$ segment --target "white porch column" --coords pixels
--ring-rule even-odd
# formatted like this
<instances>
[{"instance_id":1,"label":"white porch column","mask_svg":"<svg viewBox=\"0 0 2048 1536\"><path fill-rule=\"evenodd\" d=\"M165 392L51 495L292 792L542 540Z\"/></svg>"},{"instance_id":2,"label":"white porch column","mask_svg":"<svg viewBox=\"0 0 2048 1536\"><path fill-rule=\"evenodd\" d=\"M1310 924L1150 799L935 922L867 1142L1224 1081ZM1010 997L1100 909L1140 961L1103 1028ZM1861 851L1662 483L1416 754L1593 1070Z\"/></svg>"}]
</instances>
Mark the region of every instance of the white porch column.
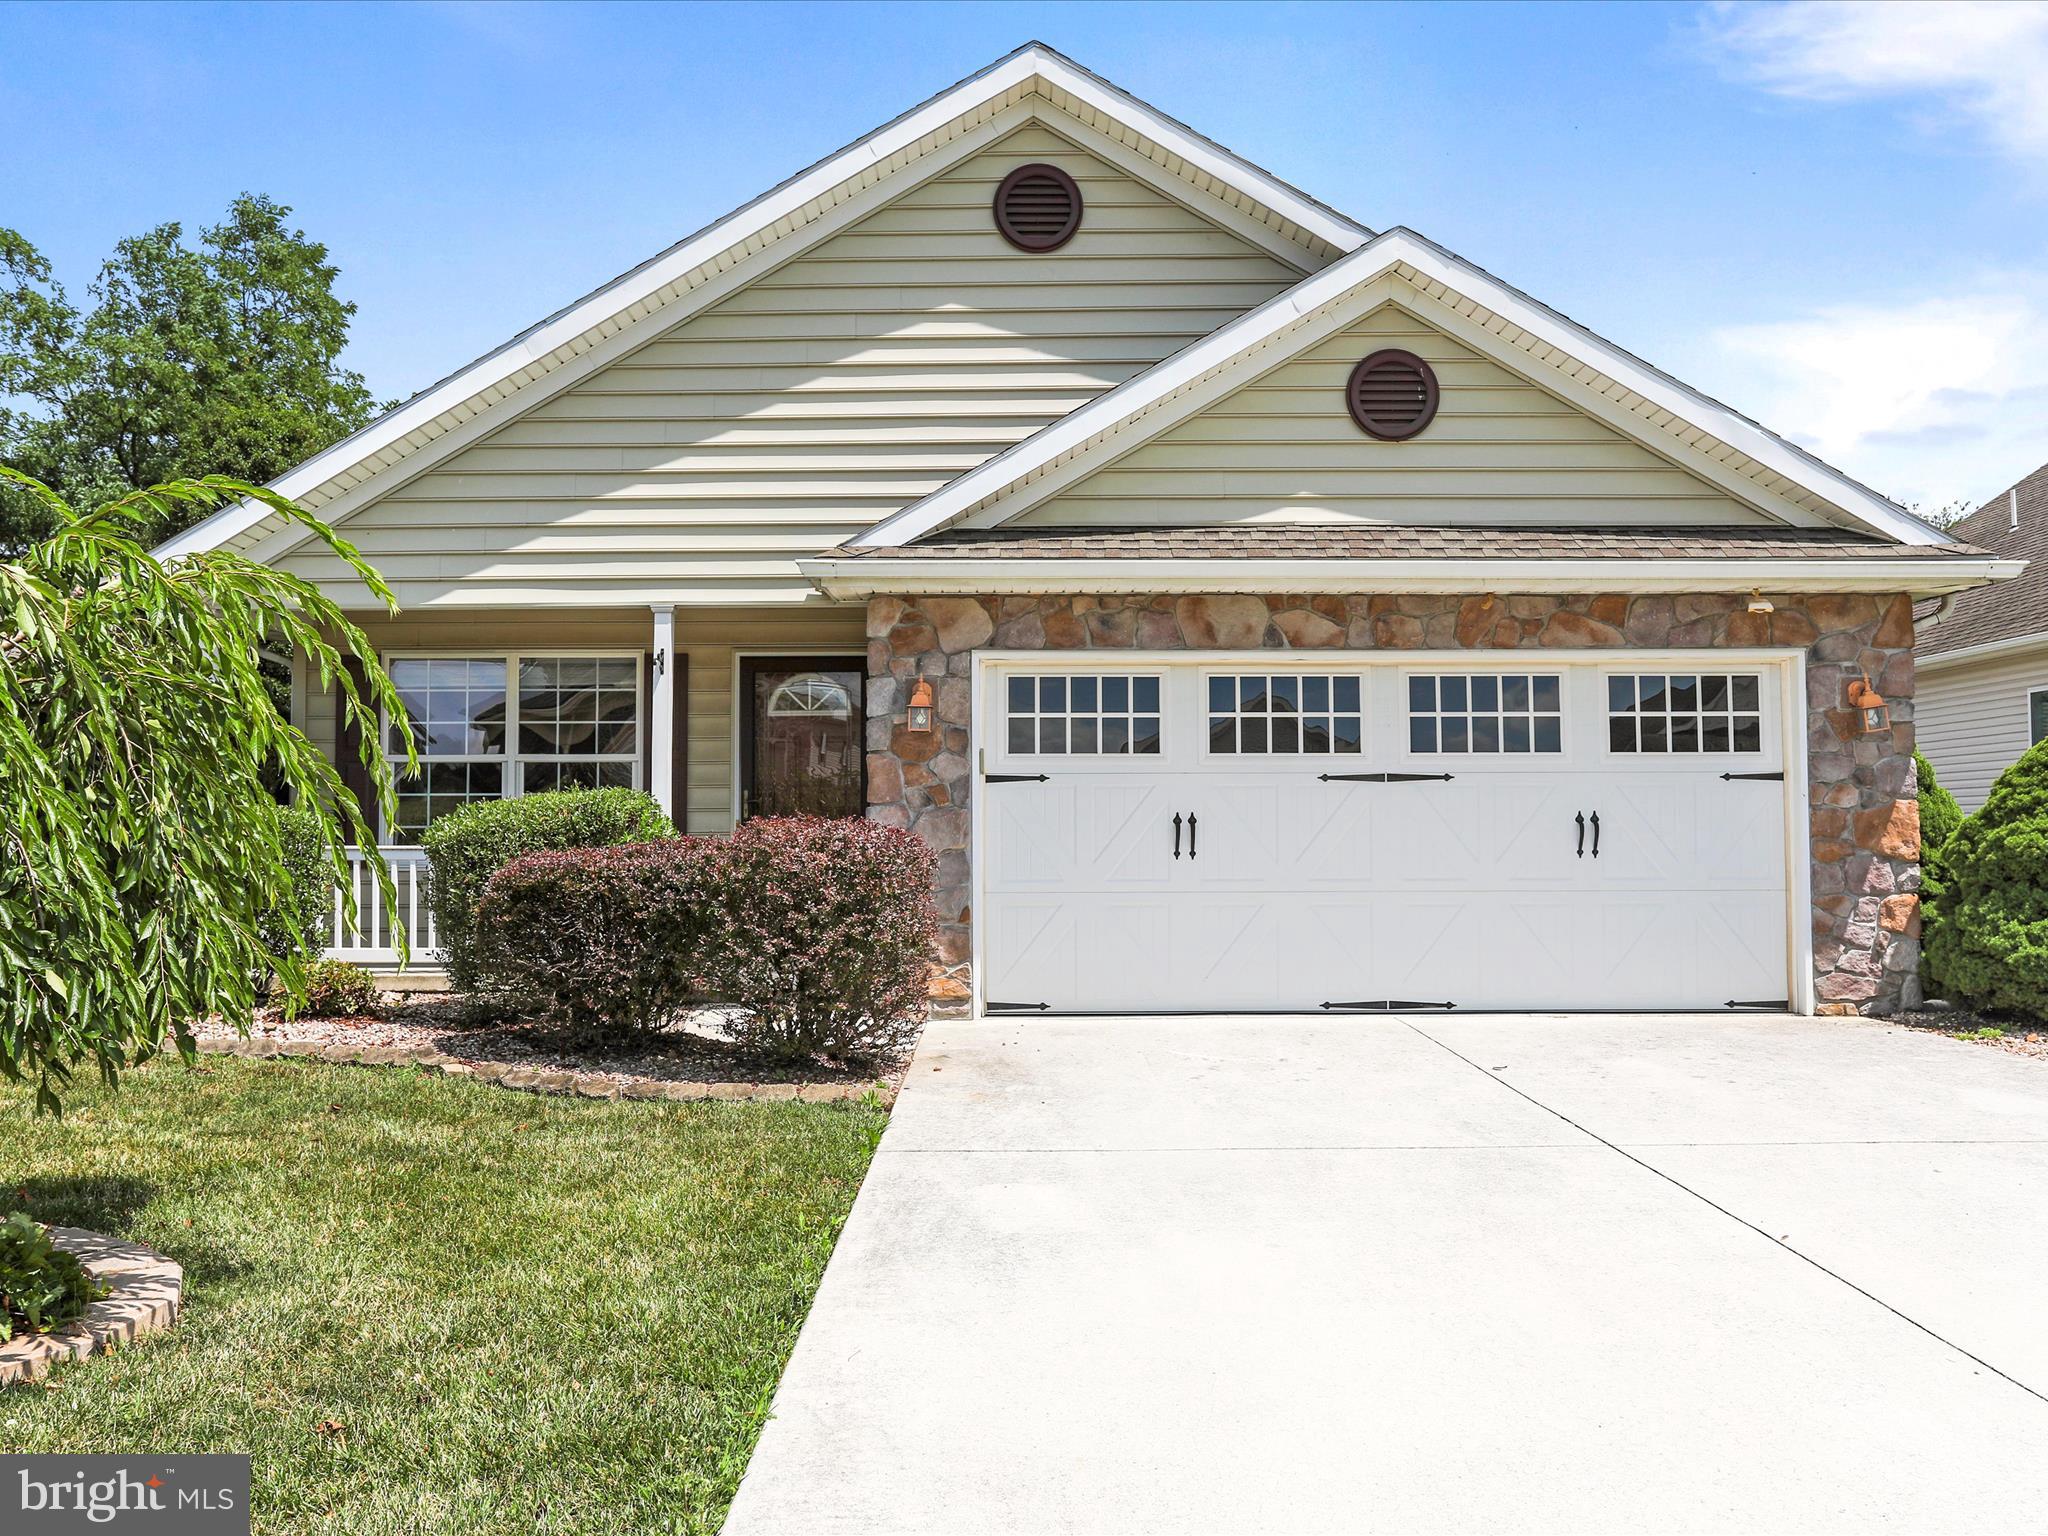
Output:
<instances>
[{"instance_id":1,"label":"white porch column","mask_svg":"<svg viewBox=\"0 0 2048 1536\"><path fill-rule=\"evenodd\" d=\"M652 654L654 659L649 694L649 789L664 812L680 823L681 808L673 803L673 746L675 713L674 682L676 672L673 604L652 604L653 626Z\"/></svg>"}]
</instances>

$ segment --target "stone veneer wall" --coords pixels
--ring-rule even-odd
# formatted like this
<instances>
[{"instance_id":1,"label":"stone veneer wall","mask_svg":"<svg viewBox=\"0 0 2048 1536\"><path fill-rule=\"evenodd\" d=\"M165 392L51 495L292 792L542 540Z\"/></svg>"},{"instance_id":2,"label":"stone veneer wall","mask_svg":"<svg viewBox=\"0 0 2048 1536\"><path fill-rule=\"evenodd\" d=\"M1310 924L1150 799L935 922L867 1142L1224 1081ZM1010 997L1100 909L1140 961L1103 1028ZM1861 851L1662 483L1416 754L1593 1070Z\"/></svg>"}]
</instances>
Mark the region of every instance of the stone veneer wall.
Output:
<instances>
[{"instance_id":1,"label":"stone veneer wall","mask_svg":"<svg viewBox=\"0 0 2048 1536\"><path fill-rule=\"evenodd\" d=\"M964 999L970 946L971 657L974 650L1302 650L1691 648L1793 646L1806 649L1814 965L1821 1012L1883 1014L1919 1000L1918 805L1912 750L1913 630L1908 596L1821 595L1774 598L1776 612L1752 615L1739 595L1691 596L1070 596L875 598L867 605L869 818L915 831L939 853L936 896L943 925L935 999ZM1865 736L1843 699L1849 679L1866 673L1891 706L1891 732ZM903 729L909 691L920 675L933 681L938 725L915 735Z\"/></svg>"}]
</instances>

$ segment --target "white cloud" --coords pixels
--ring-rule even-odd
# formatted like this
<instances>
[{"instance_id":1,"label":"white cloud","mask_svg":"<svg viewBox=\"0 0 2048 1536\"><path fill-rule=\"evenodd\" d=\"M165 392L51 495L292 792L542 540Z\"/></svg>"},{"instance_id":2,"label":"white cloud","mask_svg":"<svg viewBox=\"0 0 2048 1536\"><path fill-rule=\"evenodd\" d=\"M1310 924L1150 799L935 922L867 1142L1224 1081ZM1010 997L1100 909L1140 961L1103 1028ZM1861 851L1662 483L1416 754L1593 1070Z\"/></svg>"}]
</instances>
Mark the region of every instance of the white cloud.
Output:
<instances>
[{"instance_id":1,"label":"white cloud","mask_svg":"<svg viewBox=\"0 0 2048 1536\"><path fill-rule=\"evenodd\" d=\"M1712 5L1702 24L1708 44L1749 79L1777 94L1819 100L1918 98L1926 123L1937 131L1965 122L2008 151L2028 159L2048 159L2048 93L2040 85L2048 75L2048 5L2027 0L1845 0L1839 3Z\"/></svg>"},{"instance_id":2,"label":"white cloud","mask_svg":"<svg viewBox=\"0 0 2048 1536\"><path fill-rule=\"evenodd\" d=\"M1992 283L1971 294L1919 299L1896 305L1833 305L1787 321L1721 328L1713 334L1724 395L1829 462L1900 501L1932 507L1962 500L1973 506L2048 459L2048 283L2033 279Z\"/></svg>"}]
</instances>

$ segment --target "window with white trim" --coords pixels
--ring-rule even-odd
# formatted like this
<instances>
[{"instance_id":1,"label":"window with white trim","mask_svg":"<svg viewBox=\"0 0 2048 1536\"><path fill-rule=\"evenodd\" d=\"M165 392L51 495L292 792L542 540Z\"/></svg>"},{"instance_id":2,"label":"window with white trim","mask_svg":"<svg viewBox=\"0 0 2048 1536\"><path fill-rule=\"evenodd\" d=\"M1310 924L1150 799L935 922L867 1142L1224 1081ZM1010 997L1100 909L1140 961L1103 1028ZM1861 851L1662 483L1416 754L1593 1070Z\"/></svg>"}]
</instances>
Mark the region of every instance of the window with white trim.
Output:
<instances>
[{"instance_id":1,"label":"window with white trim","mask_svg":"<svg viewBox=\"0 0 2048 1536\"><path fill-rule=\"evenodd\" d=\"M1240 755L1301 755L1356 754L1362 751L1362 678L1357 674L1260 674L1211 675L1208 680L1209 749L1212 753Z\"/></svg>"},{"instance_id":2,"label":"window with white trim","mask_svg":"<svg viewBox=\"0 0 2048 1536\"><path fill-rule=\"evenodd\" d=\"M1617 754L1757 753L1762 750L1760 677L1756 674L1615 674L1608 677L1609 750Z\"/></svg>"},{"instance_id":3,"label":"window with white trim","mask_svg":"<svg viewBox=\"0 0 2048 1536\"><path fill-rule=\"evenodd\" d=\"M2031 692L2029 698L2029 718L2030 744L2037 744L2048 739L2048 689L2038 689Z\"/></svg>"},{"instance_id":4,"label":"window with white trim","mask_svg":"<svg viewBox=\"0 0 2048 1536\"><path fill-rule=\"evenodd\" d=\"M1044 755L1157 755L1161 749L1161 679L1156 675L1011 675L1006 682L1006 742L1010 753Z\"/></svg>"},{"instance_id":5,"label":"window with white trim","mask_svg":"<svg viewBox=\"0 0 2048 1536\"><path fill-rule=\"evenodd\" d=\"M640 776L640 659L639 655L392 656L385 662L413 732L421 764L416 775L403 773L403 739L395 724L387 724L385 746L397 779L398 819L387 832L393 842L413 844L432 819L468 803L569 788L638 787Z\"/></svg>"},{"instance_id":6,"label":"window with white trim","mask_svg":"<svg viewBox=\"0 0 2048 1536\"><path fill-rule=\"evenodd\" d=\"M1561 678L1556 674L1456 674L1412 675L1408 680L1409 746L1412 753L1483 754L1558 754L1562 752Z\"/></svg>"}]
</instances>

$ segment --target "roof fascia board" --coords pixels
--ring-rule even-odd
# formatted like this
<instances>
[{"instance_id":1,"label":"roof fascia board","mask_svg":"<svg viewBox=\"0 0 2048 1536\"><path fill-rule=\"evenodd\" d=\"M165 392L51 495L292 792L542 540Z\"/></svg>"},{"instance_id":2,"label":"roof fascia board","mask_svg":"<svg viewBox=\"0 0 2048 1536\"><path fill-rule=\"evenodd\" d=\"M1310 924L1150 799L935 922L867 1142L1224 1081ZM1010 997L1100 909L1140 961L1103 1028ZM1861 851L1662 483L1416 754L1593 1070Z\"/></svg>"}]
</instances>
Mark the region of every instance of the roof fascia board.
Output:
<instances>
[{"instance_id":1,"label":"roof fascia board","mask_svg":"<svg viewBox=\"0 0 2048 1536\"><path fill-rule=\"evenodd\" d=\"M2020 657L2036 651L2048 652L2048 632L2007 638L1959 648L1955 650L1916 656L1916 670L1923 673L1934 672L1978 662ZM1923 625L1920 630L1921 638L1938 631L1939 625Z\"/></svg>"},{"instance_id":2,"label":"roof fascia board","mask_svg":"<svg viewBox=\"0 0 2048 1536\"><path fill-rule=\"evenodd\" d=\"M1236 157L1036 42L1025 46L815 165L673 248L590 294L271 483L274 491L296 500L412 435L487 390L654 296L684 275L736 245L761 236L863 170L939 133L954 120L1041 79L1128 127L1336 248L1351 250L1371 235L1268 173ZM238 503L220 511L158 547L159 557L170 558L216 547L249 531L270 514L260 503Z\"/></svg>"},{"instance_id":3,"label":"roof fascia board","mask_svg":"<svg viewBox=\"0 0 2048 1536\"><path fill-rule=\"evenodd\" d=\"M845 601L890 594L1130 593L1546 593L1855 592L1935 594L1961 590L2017 575L2021 562L1959 557L1835 560L1818 558L1565 560L1464 558L1384 560L1274 559L1116 559L895 558L871 557L800 559L797 567L829 597Z\"/></svg>"},{"instance_id":4,"label":"roof fascia board","mask_svg":"<svg viewBox=\"0 0 2048 1536\"><path fill-rule=\"evenodd\" d=\"M1654 406L1716 438L1794 484L1803 485L1856 522L1910 545L1940 545L1953 541L1853 481L1798 452L1731 410L1681 385L1405 228L1383 233L1285 292L855 537L854 547L882 547L913 542L992 502L1039 468L1076 452L1211 372L1340 297L1345 290L1402 267L1465 296L1538 340L1582 360ZM1791 506L1695 449L1682 463L1753 506L1764 498ZM1654 427L1604 401L1601 418L1640 441ZM1488 337L1487 354L1498 354L1501 342L1483 327L1466 325L1459 340ZM1787 516L1787 521L1806 522L1804 511Z\"/></svg>"}]
</instances>

